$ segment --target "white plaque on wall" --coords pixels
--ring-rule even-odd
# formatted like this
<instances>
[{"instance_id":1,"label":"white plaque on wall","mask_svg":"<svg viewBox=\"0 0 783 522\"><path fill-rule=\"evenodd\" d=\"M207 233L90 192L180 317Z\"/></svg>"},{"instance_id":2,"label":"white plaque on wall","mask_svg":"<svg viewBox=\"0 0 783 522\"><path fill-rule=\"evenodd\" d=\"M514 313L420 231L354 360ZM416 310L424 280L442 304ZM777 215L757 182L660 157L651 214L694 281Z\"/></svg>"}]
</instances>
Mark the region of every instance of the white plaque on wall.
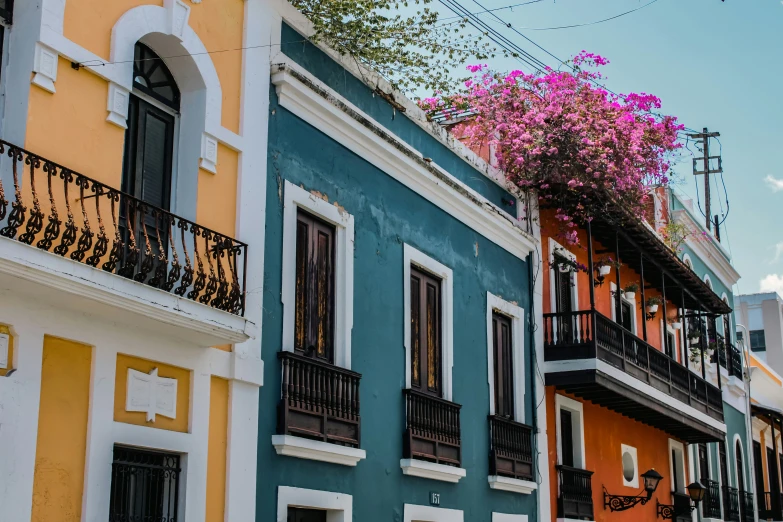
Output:
<instances>
[{"instance_id":1,"label":"white plaque on wall","mask_svg":"<svg viewBox=\"0 0 783 522\"><path fill-rule=\"evenodd\" d=\"M149 374L128 368L126 403L126 412L146 412L148 422L154 422L156 415L162 415L172 419L176 418L177 379L158 377L158 368L154 368Z\"/></svg>"},{"instance_id":2,"label":"white plaque on wall","mask_svg":"<svg viewBox=\"0 0 783 522\"><path fill-rule=\"evenodd\" d=\"M0 369L8 369L9 365L9 342L10 336L4 333L0 333Z\"/></svg>"}]
</instances>

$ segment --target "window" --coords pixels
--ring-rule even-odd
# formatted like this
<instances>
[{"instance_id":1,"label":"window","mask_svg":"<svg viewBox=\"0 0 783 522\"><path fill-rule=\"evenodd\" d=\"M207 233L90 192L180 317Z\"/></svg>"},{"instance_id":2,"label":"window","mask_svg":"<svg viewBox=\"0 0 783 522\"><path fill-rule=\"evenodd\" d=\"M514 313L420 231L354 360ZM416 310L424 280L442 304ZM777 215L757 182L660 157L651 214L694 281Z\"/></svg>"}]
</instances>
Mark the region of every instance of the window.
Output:
<instances>
[{"instance_id":1,"label":"window","mask_svg":"<svg viewBox=\"0 0 783 522\"><path fill-rule=\"evenodd\" d=\"M621 457L623 481L623 485L629 487L638 488L639 486L638 459L637 448L623 444L621 444Z\"/></svg>"},{"instance_id":2,"label":"window","mask_svg":"<svg viewBox=\"0 0 783 522\"><path fill-rule=\"evenodd\" d=\"M706 443L699 443L697 447L698 447L698 453L699 479L702 485L706 485L705 481L710 479L709 472L708 452Z\"/></svg>"},{"instance_id":3,"label":"window","mask_svg":"<svg viewBox=\"0 0 783 522\"><path fill-rule=\"evenodd\" d=\"M740 441L736 439L735 446L735 460L736 472L737 480L736 485L739 490L744 492L745 490L744 470L742 452L742 447Z\"/></svg>"},{"instance_id":4,"label":"window","mask_svg":"<svg viewBox=\"0 0 783 522\"><path fill-rule=\"evenodd\" d=\"M750 346L752 351L757 352L766 351L765 333L764 330L750 330L749 333Z\"/></svg>"},{"instance_id":5,"label":"window","mask_svg":"<svg viewBox=\"0 0 783 522\"><path fill-rule=\"evenodd\" d=\"M558 464L579 469L585 469L583 404L577 401L561 395L555 394L556 427Z\"/></svg>"},{"instance_id":6,"label":"window","mask_svg":"<svg viewBox=\"0 0 783 522\"><path fill-rule=\"evenodd\" d=\"M170 521L177 520L179 499L180 455L144 450L119 446L115 446L112 467L110 510L109 520L125 521L136 520L155 520Z\"/></svg>"},{"instance_id":7,"label":"window","mask_svg":"<svg viewBox=\"0 0 783 522\"><path fill-rule=\"evenodd\" d=\"M442 376L441 319L441 280L411 266L410 285L410 329L411 337L410 341L411 351L411 387L436 396L442 396L441 380Z\"/></svg>"},{"instance_id":8,"label":"window","mask_svg":"<svg viewBox=\"0 0 783 522\"><path fill-rule=\"evenodd\" d=\"M346 211L330 203L307 190L290 182L284 181L282 276L283 330L282 335L282 351L307 353L344 369L351 369L351 334L353 318L354 217Z\"/></svg>"},{"instance_id":9,"label":"window","mask_svg":"<svg viewBox=\"0 0 783 522\"><path fill-rule=\"evenodd\" d=\"M778 469L774 448L766 448L767 456L767 474L769 483L769 487L768 491L772 492L776 492L780 491Z\"/></svg>"},{"instance_id":10,"label":"window","mask_svg":"<svg viewBox=\"0 0 783 522\"><path fill-rule=\"evenodd\" d=\"M685 477L685 451L682 443L669 439L670 467L671 482L672 492L685 493L686 482Z\"/></svg>"},{"instance_id":11,"label":"window","mask_svg":"<svg viewBox=\"0 0 783 522\"><path fill-rule=\"evenodd\" d=\"M513 358L512 351L512 328L510 318L498 313L492 313L493 339L495 394L495 411L497 415L513 418L514 410Z\"/></svg>"},{"instance_id":12,"label":"window","mask_svg":"<svg viewBox=\"0 0 783 522\"><path fill-rule=\"evenodd\" d=\"M317 510L300 508L288 507L288 513L287 522L327 522L327 511L323 510Z\"/></svg>"},{"instance_id":13,"label":"window","mask_svg":"<svg viewBox=\"0 0 783 522\"><path fill-rule=\"evenodd\" d=\"M666 335L666 341L665 352L670 358L675 359L675 355L676 339L675 334L671 331L669 331L667 326Z\"/></svg>"},{"instance_id":14,"label":"window","mask_svg":"<svg viewBox=\"0 0 783 522\"><path fill-rule=\"evenodd\" d=\"M720 442L717 443L719 455L719 464L720 468L721 478L722 491L728 491L729 483L728 463L727 458L725 443Z\"/></svg>"},{"instance_id":15,"label":"window","mask_svg":"<svg viewBox=\"0 0 783 522\"><path fill-rule=\"evenodd\" d=\"M295 317L294 347L295 351L333 363L334 286L335 227L300 209L297 216L296 251Z\"/></svg>"},{"instance_id":16,"label":"window","mask_svg":"<svg viewBox=\"0 0 783 522\"><path fill-rule=\"evenodd\" d=\"M627 330L633 332L633 314L634 310L630 303L623 298L621 301L621 315L620 324Z\"/></svg>"},{"instance_id":17,"label":"window","mask_svg":"<svg viewBox=\"0 0 783 522\"><path fill-rule=\"evenodd\" d=\"M762 455L761 444L757 441L753 441L753 457L755 480L755 485L756 489L755 492L759 499L765 490Z\"/></svg>"}]
</instances>

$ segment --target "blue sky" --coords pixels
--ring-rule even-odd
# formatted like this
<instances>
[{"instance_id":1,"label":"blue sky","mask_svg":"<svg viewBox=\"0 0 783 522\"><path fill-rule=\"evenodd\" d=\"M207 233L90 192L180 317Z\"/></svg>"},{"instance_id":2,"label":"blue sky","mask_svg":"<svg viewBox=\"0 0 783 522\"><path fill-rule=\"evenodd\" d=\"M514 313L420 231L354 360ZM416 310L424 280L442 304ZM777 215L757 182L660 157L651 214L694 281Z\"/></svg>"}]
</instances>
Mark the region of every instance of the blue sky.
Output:
<instances>
[{"instance_id":1,"label":"blue sky","mask_svg":"<svg viewBox=\"0 0 783 522\"><path fill-rule=\"evenodd\" d=\"M663 98L663 112L675 115L691 129L707 128L721 132L724 177L731 207L723 232L723 242L732 253L734 265L742 275L737 289L741 293L776 290L783 294L783 181L783 88L775 82L783 79L783 1L774 0L658 0L643 9L605 23L570 29L539 31L521 29L579 24L604 19L646 4L649 0L545 0L532 4L496 13L559 58L567 58L583 49L606 56L612 62L605 69L607 87L618 93L647 91ZM483 20L553 67L556 61L484 14ZM676 169L683 181L677 188L692 198L695 194L690 157L686 151ZM513 4L524 0L478 0L487 10ZM719 199L726 206L720 178L712 184L721 188L713 194L713 213L720 213ZM496 59L490 65L497 69L521 68L514 59ZM458 0L473 13L482 10L473 0ZM448 16L452 14L441 5L438 9ZM711 154L719 148L713 141Z\"/></svg>"}]
</instances>

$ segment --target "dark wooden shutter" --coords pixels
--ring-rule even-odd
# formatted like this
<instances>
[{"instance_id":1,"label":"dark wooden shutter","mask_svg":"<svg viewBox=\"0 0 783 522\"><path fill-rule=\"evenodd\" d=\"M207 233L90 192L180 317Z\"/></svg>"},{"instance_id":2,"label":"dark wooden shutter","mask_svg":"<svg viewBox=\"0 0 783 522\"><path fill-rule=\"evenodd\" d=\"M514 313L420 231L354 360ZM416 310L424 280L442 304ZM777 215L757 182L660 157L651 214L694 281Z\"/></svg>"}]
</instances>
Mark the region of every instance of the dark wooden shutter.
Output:
<instances>
[{"instance_id":1,"label":"dark wooden shutter","mask_svg":"<svg viewBox=\"0 0 783 522\"><path fill-rule=\"evenodd\" d=\"M765 490L763 471L762 452L760 442L754 440L753 445L753 452L756 492L757 497L760 505L764 502L762 495Z\"/></svg>"},{"instance_id":2,"label":"dark wooden shutter","mask_svg":"<svg viewBox=\"0 0 783 522\"><path fill-rule=\"evenodd\" d=\"M745 491L744 476L744 469L741 448L738 440L735 446L736 471L737 473L737 486L740 491Z\"/></svg>"},{"instance_id":3,"label":"dark wooden shutter","mask_svg":"<svg viewBox=\"0 0 783 522\"><path fill-rule=\"evenodd\" d=\"M561 313L565 313L573 311L572 294L572 272L561 272L559 268L559 262L566 260L560 256L555 256L554 271L556 299L556 312Z\"/></svg>"},{"instance_id":4,"label":"dark wooden shutter","mask_svg":"<svg viewBox=\"0 0 783 522\"><path fill-rule=\"evenodd\" d=\"M560 413L560 424L562 464L566 466L573 467L574 465L574 452L572 415L570 411L561 408Z\"/></svg>"},{"instance_id":5,"label":"dark wooden shutter","mask_svg":"<svg viewBox=\"0 0 783 522\"><path fill-rule=\"evenodd\" d=\"M699 467L699 479L703 486L705 485L705 481L709 479L709 473L708 454L707 447L705 443L698 443Z\"/></svg>"},{"instance_id":6,"label":"dark wooden shutter","mask_svg":"<svg viewBox=\"0 0 783 522\"><path fill-rule=\"evenodd\" d=\"M767 469L768 473L769 485L769 491L775 493L780 492L777 461L776 457L775 452L772 448L767 448Z\"/></svg>"},{"instance_id":7,"label":"dark wooden shutter","mask_svg":"<svg viewBox=\"0 0 783 522\"><path fill-rule=\"evenodd\" d=\"M495 411L497 415L513 418L514 412L514 392L513 369L512 336L511 320L507 317L497 313L493 313L492 318L493 335L494 373Z\"/></svg>"},{"instance_id":8,"label":"dark wooden shutter","mask_svg":"<svg viewBox=\"0 0 783 522\"><path fill-rule=\"evenodd\" d=\"M671 471L673 480L673 492L681 492L681 484L679 484L678 464L676 450L672 448L671 453L671 459L672 467Z\"/></svg>"},{"instance_id":9,"label":"dark wooden shutter","mask_svg":"<svg viewBox=\"0 0 783 522\"><path fill-rule=\"evenodd\" d=\"M334 287L335 227L306 212L299 210L297 218L295 308L295 350L299 352L333 362Z\"/></svg>"},{"instance_id":10,"label":"dark wooden shutter","mask_svg":"<svg viewBox=\"0 0 783 522\"><path fill-rule=\"evenodd\" d=\"M411 366L411 379L413 387L427 393L440 397L442 393L442 381L441 312L441 284L440 280L411 266Z\"/></svg>"},{"instance_id":11,"label":"dark wooden shutter","mask_svg":"<svg viewBox=\"0 0 783 522\"><path fill-rule=\"evenodd\" d=\"M727 489L729 486L729 480L727 458L725 446L723 442L718 442L719 456L719 460L721 475L721 483L724 491L728 491Z\"/></svg>"},{"instance_id":12,"label":"dark wooden shutter","mask_svg":"<svg viewBox=\"0 0 783 522\"><path fill-rule=\"evenodd\" d=\"M670 358L675 359L675 349L676 343L674 334L668 331L668 330L665 326L665 352Z\"/></svg>"},{"instance_id":13,"label":"dark wooden shutter","mask_svg":"<svg viewBox=\"0 0 783 522\"><path fill-rule=\"evenodd\" d=\"M324 510L318 510L299 508L289 507L287 521L290 522L327 522L327 512Z\"/></svg>"},{"instance_id":14,"label":"dark wooden shutter","mask_svg":"<svg viewBox=\"0 0 783 522\"><path fill-rule=\"evenodd\" d=\"M631 305L622 299L621 304L621 324L624 328L630 332L632 332L633 324L633 315L634 311Z\"/></svg>"}]
</instances>

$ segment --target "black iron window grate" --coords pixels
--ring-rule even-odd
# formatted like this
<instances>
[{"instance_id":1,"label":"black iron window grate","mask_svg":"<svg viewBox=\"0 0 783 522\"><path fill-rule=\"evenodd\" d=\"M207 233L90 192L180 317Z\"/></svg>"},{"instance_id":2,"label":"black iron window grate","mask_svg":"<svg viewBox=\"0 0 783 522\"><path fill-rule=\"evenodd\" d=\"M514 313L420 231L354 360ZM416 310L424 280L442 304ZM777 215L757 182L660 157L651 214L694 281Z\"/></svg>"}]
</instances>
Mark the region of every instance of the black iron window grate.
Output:
<instances>
[{"instance_id":1,"label":"black iron window grate","mask_svg":"<svg viewBox=\"0 0 783 522\"><path fill-rule=\"evenodd\" d=\"M138 449L119 446L115 446L113 458L109 522L135 522L139 521L176 522L179 495L180 455Z\"/></svg>"}]
</instances>

